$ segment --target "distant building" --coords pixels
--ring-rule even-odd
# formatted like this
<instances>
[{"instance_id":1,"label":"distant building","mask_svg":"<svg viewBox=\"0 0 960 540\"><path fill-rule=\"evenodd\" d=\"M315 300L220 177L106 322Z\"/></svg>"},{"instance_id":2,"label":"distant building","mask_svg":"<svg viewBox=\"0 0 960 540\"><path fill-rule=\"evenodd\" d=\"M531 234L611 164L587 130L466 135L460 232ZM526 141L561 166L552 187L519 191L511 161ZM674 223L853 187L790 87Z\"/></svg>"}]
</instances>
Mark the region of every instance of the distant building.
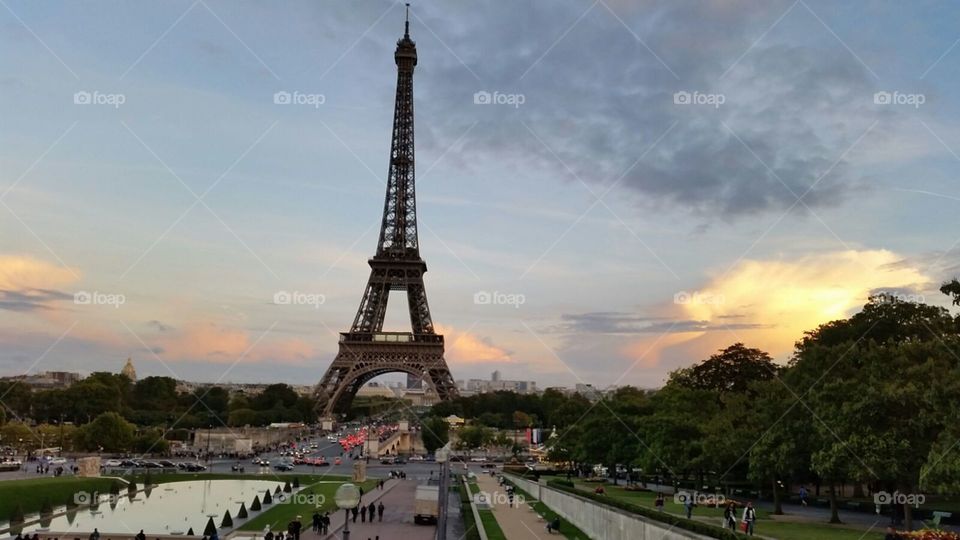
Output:
<instances>
[{"instance_id":1,"label":"distant building","mask_svg":"<svg viewBox=\"0 0 960 540\"><path fill-rule=\"evenodd\" d=\"M132 359L128 357L126 363L121 370L120 373L128 378L132 382L137 382L137 376L136 371L132 363Z\"/></svg>"},{"instance_id":2,"label":"distant building","mask_svg":"<svg viewBox=\"0 0 960 540\"><path fill-rule=\"evenodd\" d=\"M16 381L21 384L34 388L43 389L55 389L66 388L82 379L80 373L59 371L48 371L39 373L26 375L21 375L10 377L5 377L0 380L12 381Z\"/></svg>"},{"instance_id":3,"label":"distant building","mask_svg":"<svg viewBox=\"0 0 960 540\"><path fill-rule=\"evenodd\" d=\"M410 374L407 374L406 381L406 389L419 389L423 387L423 381L421 377Z\"/></svg>"},{"instance_id":4,"label":"distant building","mask_svg":"<svg viewBox=\"0 0 960 540\"><path fill-rule=\"evenodd\" d=\"M501 379L501 373L498 371L500 370L496 370L492 372L491 377L491 381L494 382L499 382Z\"/></svg>"},{"instance_id":5,"label":"distant building","mask_svg":"<svg viewBox=\"0 0 960 540\"><path fill-rule=\"evenodd\" d=\"M537 393L538 389L535 381L504 380L499 371L494 371L491 375L491 380L475 379L471 379L457 382L461 395L469 395L499 391L510 391L518 393Z\"/></svg>"}]
</instances>

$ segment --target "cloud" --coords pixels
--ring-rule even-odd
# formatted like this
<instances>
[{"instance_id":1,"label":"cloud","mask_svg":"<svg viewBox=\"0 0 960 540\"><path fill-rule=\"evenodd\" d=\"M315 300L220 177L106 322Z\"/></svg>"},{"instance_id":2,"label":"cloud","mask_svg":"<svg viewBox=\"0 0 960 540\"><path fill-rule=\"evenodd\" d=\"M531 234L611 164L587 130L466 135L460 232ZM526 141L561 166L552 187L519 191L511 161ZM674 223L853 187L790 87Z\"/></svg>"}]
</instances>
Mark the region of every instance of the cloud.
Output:
<instances>
[{"instance_id":1,"label":"cloud","mask_svg":"<svg viewBox=\"0 0 960 540\"><path fill-rule=\"evenodd\" d=\"M459 331L450 326L436 325L438 333L443 334L445 338L445 358L452 363L459 364L492 363L508 363L513 361L508 351L493 344L490 339L478 336L465 331Z\"/></svg>"},{"instance_id":2,"label":"cloud","mask_svg":"<svg viewBox=\"0 0 960 540\"><path fill-rule=\"evenodd\" d=\"M69 269L52 264L30 256L16 255L0 255L0 309L21 312L46 311L54 309L54 302L73 300L72 293L63 292L58 289L72 284L78 280L76 273Z\"/></svg>"},{"instance_id":3,"label":"cloud","mask_svg":"<svg viewBox=\"0 0 960 540\"><path fill-rule=\"evenodd\" d=\"M268 335L259 341L244 329L226 327L214 322L193 322L183 325L182 329L166 332L153 342L154 351L166 360L179 361L200 361L216 363L256 362L267 361L300 362L314 356L314 347L299 338L273 339Z\"/></svg>"}]
</instances>

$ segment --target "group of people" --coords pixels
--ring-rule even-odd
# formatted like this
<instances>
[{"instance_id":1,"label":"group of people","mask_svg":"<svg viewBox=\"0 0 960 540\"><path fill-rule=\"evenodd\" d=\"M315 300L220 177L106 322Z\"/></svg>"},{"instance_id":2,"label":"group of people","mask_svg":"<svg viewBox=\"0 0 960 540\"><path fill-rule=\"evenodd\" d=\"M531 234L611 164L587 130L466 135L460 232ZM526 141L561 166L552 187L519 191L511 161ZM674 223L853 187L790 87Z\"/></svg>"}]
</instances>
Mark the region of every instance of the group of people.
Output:
<instances>
[{"instance_id":1,"label":"group of people","mask_svg":"<svg viewBox=\"0 0 960 540\"><path fill-rule=\"evenodd\" d=\"M312 529L314 533L319 533L324 535L328 534L331 522L329 512L325 512L322 516L319 512L315 512L312 517Z\"/></svg>"},{"instance_id":2,"label":"group of people","mask_svg":"<svg viewBox=\"0 0 960 540\"><path fill-rule=\"evenodd\" d=\"M742 514L743 532L751 536L754 534L756 518L756 510L753 506L752 502L748 501ZM725 527L735 531L737 527L736 508L735 503L731 502L725 508L723 518Z\"/></svg>"},{"instance_id":3,"label":"group of people","mask_svg":"<svg viewBox=\"0 0 960 540\"><path fill-rule=\"evenodd\" d=\"M288 524L286 534L282 531L278 531L275 535L272 530L268 531L264 536L265 540L300 540L300 536L302 528L301 516L297 515L294 520L291 520ZM313 532L317 532L315 528Z\"/></svg>"},{"instance_id":4,"label":"group of people","mask_svg":"<svg viewBox=\"0 0 960 540\"><path fill-rule=\"evenodd\" d=\"M366 522L369 514L369 521L373 523L375 514L379 521L382 521L383 513L385 508L382 501L378 505L373 502L368 505L361 504L351 510L352 520L355 524L359 513L362 522Z\"/></svg>"}]
</instances>

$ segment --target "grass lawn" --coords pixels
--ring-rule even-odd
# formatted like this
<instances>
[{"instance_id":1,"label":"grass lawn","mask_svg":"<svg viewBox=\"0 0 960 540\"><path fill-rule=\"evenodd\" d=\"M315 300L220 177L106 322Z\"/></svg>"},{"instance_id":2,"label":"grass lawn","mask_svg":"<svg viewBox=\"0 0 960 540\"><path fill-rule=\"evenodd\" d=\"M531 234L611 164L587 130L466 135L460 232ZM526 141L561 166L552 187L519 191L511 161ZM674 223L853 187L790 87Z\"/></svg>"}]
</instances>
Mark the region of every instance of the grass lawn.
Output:
<instances>
[{"instance_id":1,"label":"grass lawn","mask_svg":"<svg viewBox=\"0 0 960 540\"><path fill-rule=\"evenodd\" d=\"M299 479L301 485L308 485L322 480L333 481L347 481L350 477L343 475L297 474L284 473L280 474L232 473L211 473L202 472L198 473L172 473L150 474L151 482L155 484L160 484L173 482L205 480L240 479L265 480L276 481L281 484L287 481L292 482L295 477ZM122 475L125 480L143 484L146 475L142 474Z\"/></svg>"},{"instance_id":2,"label":"grass lawn","mask_svg":"<svg viewBox=\"0 0 960 540\"><path fill-rule=\"evenodd\" d=\"M478 509L480 520L489 540L507 540L496 519L492 510L488 509ZM480 489L476 482L475 477L468 479L468 485L472 494L480 493Z\"/></svg>"},{"instance_id":3,"label":"grass lawn","mask_svg":"<svg viewBox=\"0 0 960 540\"><path fill-rule=\"evenodd\" d=\"M812 522L789 522L772 520L768 511L757 509L758 520L755 529L756 534L780 540L808 540L812 538L828 540L882 540L884 535L882 527L873 532L866 533L864 528L854 528L849 526ZM655 493L647 491L627 491L618 486L604 485L607 496L649 508L654 508ZM723 509L700 506L694 509L693 515L695 519L717 525L723 514ZM675 503L672 496L665 496L664 511L676 515L685 516L685 511L682 505ZM581 483L577 482L575 487L592 492L598 484ZM743 514L741 508L737 513L738 517Z\"/></svg>"},{"instance_id":4,"label":"grass lawn","mask_svg":"<svg viewBox=\"0 0 960 540\"><path fill-rule=\"evenodd\" d=\"M67 500L72 500L75 493L80 492L92 492L109 493L111 484L118 483L121 493L125 493L125 486L113 479L107 478L78 478L71 476L45 477L16 480L7 480L0 482L0 520L7 521L19 502L25 514L38 512L46 499L53 508L67 504Z\"/></svg>"},{"instance_id":5,"label":"grass lawn","mask_svg":"<svg viewBox=\"0 0 960 540\"><path fill-rule=\"evenodd\" d=\"M272 505L267 506L257 515L239 527L240 530L261 531L269 526L271 530L286 530L287 523L299 515L305 527L309 526L313 513L318 510L334 512L340 510L336 509L334 498L336 490L345 478L341 477L338 482L330 483L313 483L296 494L295 500L287 503L278 504L275 497ZM370 492L376 487L377 479L371 479L360 484L365 494ZM318 477L313 480L323 480L330 482L332 477ZM319 507L313 502L322 500ZM301 478L301 485L309 483ZM249 512L249 501L247 507Z\"/></svg>"},{"instance_id":6,"label":"grass lawn","mask_svg":"<svg viewBox=\"0 0 960 540\"><path fill-rule=\"evenodd\" d=\"M461 481L457 480L456 483L461 505L461 513L464 523L465 532L464 537L467 540L480 540L474 516L470 506L470 496Z\"/></svg>"}]
</instances>

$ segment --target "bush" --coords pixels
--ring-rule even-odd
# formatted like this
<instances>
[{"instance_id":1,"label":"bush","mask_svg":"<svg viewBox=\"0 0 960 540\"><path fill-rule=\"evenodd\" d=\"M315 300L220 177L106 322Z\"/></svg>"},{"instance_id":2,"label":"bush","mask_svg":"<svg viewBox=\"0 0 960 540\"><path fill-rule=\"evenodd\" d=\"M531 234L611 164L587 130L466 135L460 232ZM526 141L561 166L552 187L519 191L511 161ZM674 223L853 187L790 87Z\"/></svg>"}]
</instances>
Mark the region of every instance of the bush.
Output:
<instances>
[{"instance_id":1,"label":"bush","mask_svg":"<svg viewBox=\"0 0 960 540\"><path fill-rule=\"evenodd\" d=\"M76 499L76 495L77 494L73 493L67 496L65 507L69 509L71 508L75 508L77 505Z\"/></svg>"},{"instance_id":2,"label":"bush","mask_svg":"<svg viewBox=\"0 0 960 540\"><path fill-rule=\"evenodd\" d=\"M275 489L274 492L274 494L278 494L281 493L281 486L278 485Z\"/></svg>"},{"instance_id":3,"label":"bush","mask_svg":"<svg viewBox=\"0 0 960 540\"><path fill-rule=\"evenodd\" d=\"M228 509L225 513L223 518L221 522L221 528L228 528L233 527L233 520L231 514Z\"/></svg>"},{"instance_id":4,"label":"bush","mask_svg":"<svg viewBox=\"0 0 960 540\"><path fill-rule=\"evenodd\" d=\"M195 534L192 528L192 527L187 531L186 535L189 536L195 536Z\"/></svg>"},{"instance_id":5,"label":"bush","mask_svg":"<svg viewBox=\"0 0 960 540\"><path fill-rule=\"evenodd\" d=\"M21 504L18 502L14 509L9 518L10 523L23 523L25 520L24 512Z\"/></svg>"},{"instance_id":6,"label":"bush","mask_svg":"<svg viewBox=\"0 0 960 540\"><path fill-rule=\"evenodd\" d=\"M211 516L205 526L204 532L204 536L208 536L207 537L215 535L217 533L217 529Z\"/></svg>"},{"instance_id":7,"label":"bush","mask_svg":"<svg viewBox=\"0 0 960 540\"><path fill-rule=\"evenodd\" d=\"M295 490L296 489L300 487L300 482L298 477L294 477L293 480L292 486Z\"/></svg>"},{"instance_id":8,"label":"bush","mask_svg":"<svg viewBox=\"0 0 960 540\"><path fill-rule=\"evenodd\" d=\"M245 506L245 503L242 502L237 517L241 519L244 519L248 517L248 512Z\"/></svg>"},{"instance_id":9,"label":"bush","mask_svg":"<svg viewBox=\"0 0 960 540\"><path fill-rule=\"evenodd\" d=\"M262 509L261 504L259 497L260 496L255 496L255 498L252 503L250 509L252 511L259 511Z\"/></svg>"},{"instance_id":10,"label":"bush","mask_svg":"<svg viewBox=\"0 0 960 540\"><path fill-rule=\"evenodd\" d=\"M268 490L270 489L266 490L265 495L263 499L263 504L267 505L272 504L272 498L270 490Z\"/></svg>"},{"instance_id":11,"label":"bush","mask_svg":"<svg viewBox=\"0 0 960 540\"><path fill-rule=\"evenodd\" d=\"M53 512L53 508L48 498L44 498L42 502L38 513L42 516L50 516Z\"/></svg>"},{"instance_id":12,"label":"bush","mask_svg":"<svg viewBox=\"0 0 960 540\"><path fill-rule=\"evenodd\" d=\"M671 528L675 527L721 540L738 540L746 538L744 535L716 526L693 520L689 520L675 515L665 513L610 497L595 494L568 486L565 480L556 479L548 481L548 487L589 499L603 505L611 506L643 517L670 525Z\"/></svg>"},{"instance_id":13,"label":"bush","mask_svg":"<svg viewBox=\"0 0 960 540\"><path fill-rule=\"evenodd\" d=\"M289 493L292 492L292 489L289 481L288 481L284 484L283 488L283 492Z\"/></svg>"}]
</instances>

